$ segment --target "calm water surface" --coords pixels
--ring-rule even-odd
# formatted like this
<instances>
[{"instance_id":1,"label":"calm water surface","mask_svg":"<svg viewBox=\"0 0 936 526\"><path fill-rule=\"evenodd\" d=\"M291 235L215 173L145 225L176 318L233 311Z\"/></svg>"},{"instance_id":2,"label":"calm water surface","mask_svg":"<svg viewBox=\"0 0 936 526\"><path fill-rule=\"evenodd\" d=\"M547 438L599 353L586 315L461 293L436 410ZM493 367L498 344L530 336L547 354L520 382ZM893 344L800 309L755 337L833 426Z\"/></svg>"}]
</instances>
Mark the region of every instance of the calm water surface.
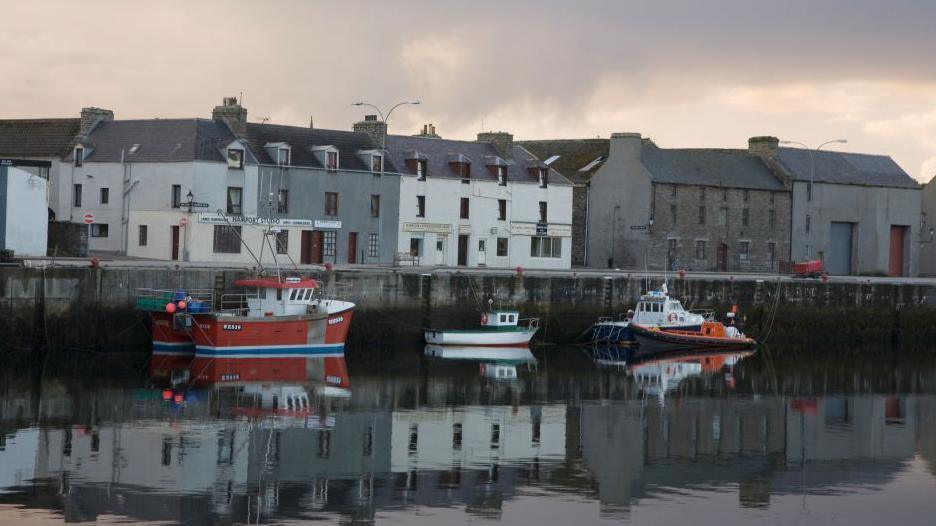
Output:
<instances>
[{"instance_id":1,"label":"calm water surface","mask_svg":"<svg viewBox=\"0 0 936 526\"><path fill-rule=\"evenodd\" d=\"M868 524L933 524L936 508L936 369L930 363L906 368L877 363L808 369L780 365L766 356L710 353L662 358L606 348L548 347L532 351L516 350L496 361L469 349L351 349L347 357L317 358L290 364L244 364L217 383L169 382L166 375L178 363L147 364L96 374L29 371L0 377L0 523L149 523L220 524L238 523L517 524Z\"/></svg>"}]
</instances>

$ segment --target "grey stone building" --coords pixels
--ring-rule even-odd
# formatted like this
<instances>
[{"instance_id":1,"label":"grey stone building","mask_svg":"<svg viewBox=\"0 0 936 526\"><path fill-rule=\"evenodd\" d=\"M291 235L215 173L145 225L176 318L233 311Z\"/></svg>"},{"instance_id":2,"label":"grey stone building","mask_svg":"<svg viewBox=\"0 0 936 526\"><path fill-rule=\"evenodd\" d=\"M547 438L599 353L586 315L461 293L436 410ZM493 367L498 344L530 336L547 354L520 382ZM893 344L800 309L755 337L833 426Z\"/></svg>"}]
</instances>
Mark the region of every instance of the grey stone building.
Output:
<instances>
[{"instance_id":1,"label":"grey stone building","mask_svg":"<svg viewBox=\"0 0 936 526\"><path fill-rule=\"evenodd\" d=\"M795 148L781 148L776 137L755 137L749 140L749 151L762 157L792 191L791 232L792 259L796 261L811 259L822 260L826 271L833 275L869 275L916 276L919 272L919 248L929 236L920 226L923 219L921 212L922 192L919 185L888 156L830 151L813 151Z\"/></svg>"},{"instance_id":2,"label":"grey stone building","mask_svg":"<svg viewBox=\"0 0 936 526\"><path fill-rule=\"evenodd\" d=\"M584 264L588 267L669 270L776 272L790 254L790 193L759 156L744 150L718 149L664 149L634 133L617 133L608 142L607 153L603 153L600 142L588 144L584 155L572 160L575 177L588 192L576 200L575 216L586 219L576 230L585 237ZM576 147L572 142L565 142L565 146Z\"/></svg>"},{"instance_id":3,"label":"grey stone building","mask_svg":"<svg viewBox=\"0 0 936 526\"><path fill-rule=\"evenodd\" d=\"M399 218L400 176L390 162L384 160L378 146L367 133L250 123L244 125L245 136L260 165L258 215L312 220L312 226L302 230L299 240L290 241L300 243L300 263L332 263L339 264L370 263L391 264L396 253Z\"/></svg>"},{"instance_id":4,"label":"grey stone building","mask_svg":"<svg viewBox=\"0 0 936 526\"><path fill-rule=\"evenodd\" d=\"M936 276L936 183L936 175L929 182L922 185L921 190L922 199L921 218L919 237L919 276L931 277Z\"/></svg>"}]
</instances>

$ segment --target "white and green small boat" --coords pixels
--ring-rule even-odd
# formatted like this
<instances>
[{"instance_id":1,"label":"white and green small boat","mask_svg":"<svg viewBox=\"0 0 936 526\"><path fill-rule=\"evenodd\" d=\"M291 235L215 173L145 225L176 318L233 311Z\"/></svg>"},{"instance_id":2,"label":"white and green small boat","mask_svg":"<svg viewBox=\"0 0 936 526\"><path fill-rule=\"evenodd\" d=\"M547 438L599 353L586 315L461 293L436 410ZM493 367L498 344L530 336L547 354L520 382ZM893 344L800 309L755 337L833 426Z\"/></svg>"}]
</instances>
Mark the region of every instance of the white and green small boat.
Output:
<instances>
[{"instance_id":1,"label":"white and green small boat","mask_svg":"<svg viewBox=\"0 0 936 526\"><path fill-rule=\"evenodd\" d=\"M477 329L447 330L425 329L425 339L428 344L439 345L462 345L473 346L506 347L527 346L538 329L539 319L535 318L520 319L518 311L492 311L481 314L481 327Z\"/></svg>"}]
</instances>

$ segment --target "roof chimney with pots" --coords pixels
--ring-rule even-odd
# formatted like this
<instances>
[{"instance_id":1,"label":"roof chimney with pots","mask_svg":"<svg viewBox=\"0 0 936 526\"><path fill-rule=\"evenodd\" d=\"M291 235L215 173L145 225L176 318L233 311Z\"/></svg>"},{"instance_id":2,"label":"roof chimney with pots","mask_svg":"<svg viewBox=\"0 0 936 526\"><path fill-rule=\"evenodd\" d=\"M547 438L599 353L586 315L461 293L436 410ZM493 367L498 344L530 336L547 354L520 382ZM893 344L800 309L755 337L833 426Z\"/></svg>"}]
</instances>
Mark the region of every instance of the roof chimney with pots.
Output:
<instances>
[{"instance_id":1,"label":"roof chimney with pots","mask_svg":"<svg viewBox=\"0 0 936 526\"><path fill-rule=\"evenodd\" d=\"M247 119L247 109L242 107L238 102L237 97L224 97L222 105L214 107L212 114L212 119L222 121L226 123L238 138L242 138L246 136Z\"/></svg>"},{"instance_id":2,"label":"roof chimney with pots","mask_svg":"<svg viewBox=\"0 0 936 526\"><path fill-rule=\"evenodd\" d=\"M86 107L81 109L80 120L80 126L79 135L83 137L88 135L100 121L114 121L114 113L110 110L94 107Z\"/></svg>"},{"instance_id":3,"label":"roof chimney with pots","mask_svg":"<svg viewBox=\"0 0 936 526\"><path fill-rule=\"evenodd\" d=\"M769 159L774 157L778 148L779 142L778 137L768 136L757 136L749 138L748 143L749 143L748 150L751 154L760 156L760 157Z\"/></svg>"},{"instance_id":4,"label":"roof chimney with pots","mask_svg":"<svg viewBox=\"0 0 936 526\"><path fill-rule=\"evenodd\" d=\"M378 120L377 115L365 115L364 120L358 122L353 125L353 131L368 133L379 146L387 132L387 126L385 122Z\"/></svg>"},{"instance_id":5,"label":"roof chimney with pots","mask_svg":"<svg viewBox=\"0 0 936 526\"><path fill-rule=\"evenodd\" d=\"M506 132L483 132L477 134L477 142L491 144L502 158L506 159L510 159L514 156L512 155L513 139L513 135Z\"/></svg>"},{"instance_id":6,"label":"roof chimney with pots","mask_svg":"<svg viewBox=\"0 0 936 526\"><path fill-rule=\"evenodd\" d=\"M423 126L420 132L415 135L416 137L429 138L441 138L437 133L434 125L430 123Z\"/></svg>"}]
</instances>

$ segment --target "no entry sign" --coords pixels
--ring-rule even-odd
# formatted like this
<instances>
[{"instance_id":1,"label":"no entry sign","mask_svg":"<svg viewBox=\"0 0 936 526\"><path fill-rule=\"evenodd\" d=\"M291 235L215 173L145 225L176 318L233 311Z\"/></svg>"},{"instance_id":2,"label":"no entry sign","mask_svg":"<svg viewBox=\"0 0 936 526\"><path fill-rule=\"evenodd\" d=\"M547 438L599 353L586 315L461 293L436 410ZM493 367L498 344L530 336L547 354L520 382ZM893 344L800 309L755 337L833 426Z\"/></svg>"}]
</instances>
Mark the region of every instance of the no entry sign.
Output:
<instances>
[{"instance_id":1,"label":"no entry sign","mask_svg":"<svg viewBox=\"0 0 936 526\"><path fill-rule=\"evenodd\" d=\"M83 221L84 223L89 225L94 223L94 215L91 213L87 213L83 215Z\"/></svg>"}]
</instances>

